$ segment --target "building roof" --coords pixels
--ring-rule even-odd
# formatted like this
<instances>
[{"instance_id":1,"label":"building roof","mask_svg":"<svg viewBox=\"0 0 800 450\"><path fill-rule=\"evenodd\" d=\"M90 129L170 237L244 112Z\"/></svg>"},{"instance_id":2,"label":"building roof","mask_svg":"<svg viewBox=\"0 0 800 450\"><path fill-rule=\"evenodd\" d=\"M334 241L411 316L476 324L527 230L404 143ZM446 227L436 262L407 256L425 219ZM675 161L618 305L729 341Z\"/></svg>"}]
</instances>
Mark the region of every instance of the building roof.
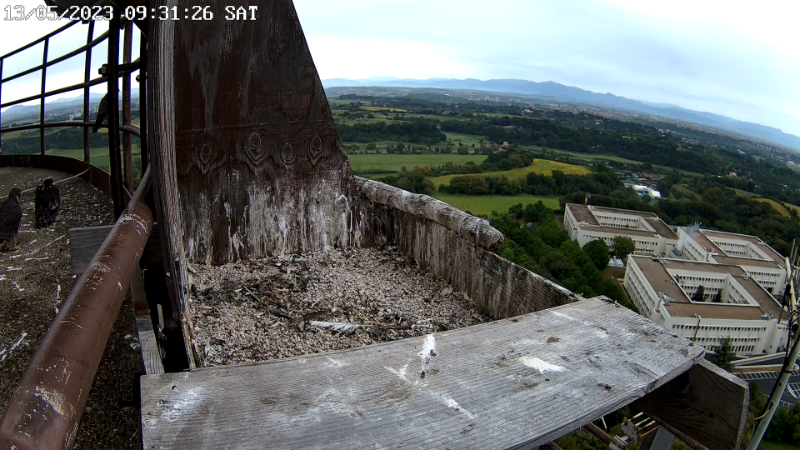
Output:
<instances>
[{"instance_id":1,"label":"building roof","mask_svg":"<svg viewBox=\"0 0 800 450\"><path fill-rule=\"evenodd\" d=\"M741 267L728 265L672 259L664 259L660 260L652 257L632 256L631 260L636 263L653 289L658 293L662 293L675 300L664 307L672 317L692 317L697 314L704 318L719 319L760 320L765 313L777 318L781 312L781 308L778 302L758 283L750 277L745 278L746 272ZM697 273L705 273L726 274L735 277L737 282L755 299L759 306L692 302L668 271L669 269L690 271Z\"/></svg>"},{"instance_id":2,"label":"building roof","mask_svg":"<svg viewBox=\"0 0 800 450\"><path fill-rule=\"evenodd\" d=\"M784 261L784 257L782 256L759 238L754 236L707 230L699 230L698 233L687 232L692 239L707 251L716 254L712 256L719 264L772 268L783 267ZM772 259L773 261L734 256L730 256L710 239L719 238L750 242Z\"/></svg>"},{"instance_id":3,"label":"building roof","mask_svg":"<svg viewBox=\"0 0 800 450\"><path fill-rule=\"evenodd\" d=\"M567 204L566 206L572 213L578 222L578 226L583 229L618 235L625 235L654 237L658 235L667 239L674 240L678 239L677 234L654 213L596 206L588 206L577 204ZM615 214L641 217L645 222L653 228L656 232L623 228L602 226L591 212Z\"/></svg>"},{"instance_id":4,"label":"building roof","mask_svg":"<svg viewBox=\"0 0 800 450\"><path fill-rule=\"evenodd\" d=\"M782 264L785 262L784 257L772 248L761 239L755 236L708 230L701 230L708 238L720 238L733 240L746 241L755 244L755 246L769 257L772 258L775 263ZM741 259L750 259L748 258L738 258Z\"/></svg>"}]
</instances>

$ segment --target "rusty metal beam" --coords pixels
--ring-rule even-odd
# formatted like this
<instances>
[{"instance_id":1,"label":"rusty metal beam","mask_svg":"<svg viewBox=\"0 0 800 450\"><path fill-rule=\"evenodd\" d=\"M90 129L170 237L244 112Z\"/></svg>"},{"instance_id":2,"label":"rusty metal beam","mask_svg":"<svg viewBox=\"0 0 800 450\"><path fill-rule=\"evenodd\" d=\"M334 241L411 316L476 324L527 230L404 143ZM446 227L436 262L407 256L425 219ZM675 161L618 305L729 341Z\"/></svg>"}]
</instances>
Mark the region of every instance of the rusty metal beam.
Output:
<instances>
[{"instance_id":1,"label":"rusty metal beam","mask_svg":"<svg viewBox=\"0 0 800 450\"><path fill-rule=\"evenodd\" d=\"M14 448L20 450L71 448L88 395L113 325L153 225L153 214L143 201L150 187L150 173L148 169L126 210L120 217L90 264L89 269L81 277L67 299L60 313L53 321L26 370L0 422L0 448Z\"/></svg>"},{"instance_id":2,"label":"rusty metal beam","mask_svg":"<svg viewBox=\"0 0 800 450\"><path fill-rule=\"evenodd\" d=\"M593 423L589 423L583 427L592 434L602 441L607 444L612 444L612 443L621 448L627 448L627 446L613 438L600 428Z\"/></svg>"},{"instance_id":3,"label":"rusty metal beam","mask_svg":"<svg viewBox=\"0 0 800 450\"><path fill-rule=\"evenodd\" d=\"M120 144L119 115L120 100L118 80L120 25L119 11L115 8L109 24L108 51L108 86L107 90L108 104L108 113L107 118L108 128L109 157L111 180L111 186L115 217L120 217L125 205L123 198L123 181L122 160Z\"/></svg>"},{"instance_id":4,"label":"rusty metal beam","mask_svg":"<svg viewBox=\"0 0 800 450\"><path fill-rule=\"evenodd\" d=\"M133 167L132 144L131 134L125 132L125 126L130 125L132 116L131 109L131 75L129 72L122 75L122 124L121 131L123 131L122 138L123 138L124 180L126 188L131 191L134 189L133 180ZM130 63L132 51L132 30L133 24L129 22L124 25L123 52L123 65Z\"/></svg>"}]
</instances>

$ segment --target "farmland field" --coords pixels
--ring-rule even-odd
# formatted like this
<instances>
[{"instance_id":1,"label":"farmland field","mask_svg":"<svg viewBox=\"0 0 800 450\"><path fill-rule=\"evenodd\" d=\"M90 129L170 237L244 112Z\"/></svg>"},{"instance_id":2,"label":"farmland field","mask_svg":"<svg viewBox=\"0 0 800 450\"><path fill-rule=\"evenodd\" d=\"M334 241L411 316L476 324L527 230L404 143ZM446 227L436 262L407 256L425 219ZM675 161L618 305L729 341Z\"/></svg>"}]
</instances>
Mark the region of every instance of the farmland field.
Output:
<instances>
[{"instance_id":1,"label":"farmland field","mask_svg":"<svg viewBox=\"0 0 800 450\"><path fill-rule=\"evenodd\" d=\"M557 154L574 156L574 157L591 161L599 160L600 161L611 161L625 163L639 164L639 162L611 155L601 154L595 154L574 152L563 150L543 147L535 146L530 146L530 149L536 151L543 151L545 150L553 152Z\"/></svg>"},{"instance_id":2,"label":"farmland field","mask_svg":"<svg viewBox=\"0 0 800 450\"><path fill-rule=\"evenodd\" d=\"M462 165L471 161L478 165L486 159L486 155L430 154L352 154L347 155L354 173L359 174L396 172L397 173L401 172L404 166L409 172L415 167L430 167L443 165L449 162Z\"/></svg>"},{"instance_id":3,"label":"farmland field","mask_svg":"<svg viewBox=\"0 0 800 450\"><path fill-rule=\"evenodd\" d=\"M108 171L110 167L109 153L107 147L102 147L98 148L91 148L91 164L104 170ZM80 160L83 160L83 149L71 149L67 150L63 149L56 149L45 152L49 155L53 155L72 158ZM134 178L137 175L140 157L140 149L138 145L133 145L132 148L134 167Z\"/></svg>"},{"instance_id":4,"label":"farmland field","mask_svg":"<svg viewBox=\"0 0 800 450\"><path fill-rule=\"evenodd\" d=\"M781 215L785 217L789 217L790 215L789 211L780 203L774 200L766 198L754 198L752 199L761 202L768 203L774 207Z\"/></svg>"},{"instance_id":5,"label":"farmland field","mask_svg":"<svg viewBox=\"0 0 800 450\"><path fill-rule=\"evenodd\" d=\"M534 173L547 175L551 175L554 170L559 170L567 174L585 175L591 172L585 167L552 161L539 159L535 159L533 164L529 166L506 171L486 172L477 175L486 176L496 176L503 175L510 179L517 179L526 177L528 173ZM443 184L448 184L452 178L460 175L448 175L431 178L431 180L437 187Z\"/></svg>"},{"instance_id":6,"label":"farmland field","mask_svg":"<svg viewBox=\"0 0 800 450\"><path fill-rule=\"evenodd\" d=\"M463 143L463 145L470 148L473 144L477 147L480 147L481 141L485 140L485 137L476 135L456 133L446 132L445 134L447 135L448 141L452 141L455 143Z\"/></svg>"},{"instance_id":7,"label":"farmland field","mask_svg":"<svg viewBox=\"0 0 800 450\"><path fill-rule=\"evenodd\" d=\"M529 203L535 203L541 200L546 207L557 211L560 207L558 197L538 196L529 195L507 196L492 195L488 196L479 196L451 195L437 192L432 196L438 199L464 211L468 211L474 215L489 215L494 211L501 213L507 212L510 207L521 203L526 206Z\"/></svg>"}]
</instances>

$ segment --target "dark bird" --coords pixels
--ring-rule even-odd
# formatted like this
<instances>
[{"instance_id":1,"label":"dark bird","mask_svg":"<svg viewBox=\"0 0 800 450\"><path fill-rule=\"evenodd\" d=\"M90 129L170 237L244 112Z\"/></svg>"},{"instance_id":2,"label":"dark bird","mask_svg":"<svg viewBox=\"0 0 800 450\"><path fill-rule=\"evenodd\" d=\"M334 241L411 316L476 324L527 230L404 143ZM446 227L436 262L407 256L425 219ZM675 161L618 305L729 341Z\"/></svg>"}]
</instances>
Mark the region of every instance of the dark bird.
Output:
<instances>
[{"instance_id":1,"label":"dark bird","mask_svg":"<svg viewBox=\"0 0 800 450\"><path fill-rule=\"evenodd\" d=\"M101 125L103 124L108 114L108 99L107 94L101 99L99 106L97 114L93 129L93 133L96 133Z\"/></svg>"},{"instance_id":2,"label":"dark bird","mask_svg":"<svg viewBox=\"0 0 800 450\"><path fill-rule=\"evenodd\" d=\"M35 210L35 228L44 228L52 225L55 221L60 209L60 192L59 188L54 182L52 178L48 178L41 185L37 187L34 200Z\"/></svg>"},{"instance_id":3,"label":"dark bird","mask_svg":"<svg viewBox=\"0 0 800 450\"><path fill-rule=\"evenodd\" d=\"M22 216L22 209L20 203L20 199L22 194L21 190L17 188L13 188L10 192L8 198L0 206L0 251L11 251L19 249L16 239L20 227Z\"/></svg>"}]
</instances>

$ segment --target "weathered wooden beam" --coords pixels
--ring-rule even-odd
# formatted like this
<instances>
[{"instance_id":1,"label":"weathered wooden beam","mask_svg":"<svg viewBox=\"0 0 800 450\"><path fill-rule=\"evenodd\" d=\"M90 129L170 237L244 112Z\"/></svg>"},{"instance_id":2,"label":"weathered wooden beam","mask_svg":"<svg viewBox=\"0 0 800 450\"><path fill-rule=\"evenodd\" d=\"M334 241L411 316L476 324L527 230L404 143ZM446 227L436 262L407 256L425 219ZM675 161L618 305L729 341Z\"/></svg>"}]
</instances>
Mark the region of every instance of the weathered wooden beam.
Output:
<instances>
[{"instance_id":1,"label":"weathered wooden beam","mask_svg":"<svg viewBox=\"0 0 800 450\"><path fill-rule=\"evenodd\" d=\"M220 448L235 442L238 447L305 448L504 448L545 444L643 396L682 373L702 358L703 350L629 310L600 299L590 299L536 313L427 336L348 350L244 365L203 368L195 371L142 377L142 425L144 448Z\"/></svg>"},{"instance_id":2,"label":"weathered wooden beam","mask_svg":"<svg viewBox=\"0 0 800 450\"><path fill-rule=\"evenodd\" d=\"M749 386L743 380L702 359L696 366L669 383L634 403L634 407L644 412L656 421L667 425L711 450L736 449L741 447L746 423L749 403Z\"/></svg>"},{"instance_id":3,"label":"weathered wooden beam","mask_svg":"<svg viewBox=\"0 0 800 450\"><path fill-rule=\"evenodd\" d=\"M471 242L475 243L486 249L495 250L504 240L503 234L489 225L488 221L468 214L448 204L425 195L415 194L383 183L365 179L360 177L355 177L361 192L368 199L376 203L389 206L411 214L415 216L432 220Z\"/></svg>"},{"instance_id":4,"label":"weathered wooden beam","mask_svg":"<svg viewBox=\"0 0 800 450\"><path fill-rule=\"evenodd\" d=\"M144 281L140 270L136 269L131 280L130 291L133 302L141 353L146 374L159 374L164 373L163 364L161 360L161 355L155 334L144 287Z\"/></svg>"},{"instance_id":5,"label":"weathered wooden beam","mask_svg":"<svg viewBox=\"0 0 800 450\"><path fill-rule=\"evenodd\" d=\"M150 20L148 35L147 99L148 145L154 180L153 189L157 221L160 225L159 232L169 299L167 325L167 333L173 333L171 337L188 343L192 341L190 324L183 318L189 317L189 303L186 297L186 262L183 240L186 231L179 206L176 154L175 148L176 142L175 131L176 121L174 63L175 39L175 21ZM176 8L177 0L156 0L150 3L161 11ZM185 350L188 367L195 367L194 356L190 346L186 343Z\"/></svg>"},{"instance_id":6,"label":"weathered wooden beam","mask_svg":"<svg viewBox=\"0 0 800 450\"><path fill-rule=\"evenodd\" d=\"M68 235L70 247L72 274L79 275L83 273L110 231L114 225L107 226L96 226L90 227L72 228L68 230ZM157 225L154 225L154 229L148 240L143 254L142 259L147 259L149 254L160 252L160 244L157 229Z\"/></svg>"},{"instance_id":7,"label":"weathered wooden beam","mask_svg":"<svg viewBox=\"0 0 800 450\"><path fill-rule=\"evenodd\" d=\"M358 206L360 229L354 241L355 245L363 247L380 246L388 244L398 246L409 258L446 280L457 290L465 292L473 303L496 319L500 319L528 313L566 304L581 298L566 289L528 270L505 259L481 245L477 245L463 234L453 230L453 223L442 219L443 224L412 208L406 211L391 205L371 200L363 193ZM474 235L488 238L495 230L485 224L479 224L481 232ZM492 241L487 239L484 244L492 248ZM473 216L461 213L467 221ZM388 193L393 188L380 190ZM384 196L376 196L378 201Z\"/></svg>"}]
</instances>

